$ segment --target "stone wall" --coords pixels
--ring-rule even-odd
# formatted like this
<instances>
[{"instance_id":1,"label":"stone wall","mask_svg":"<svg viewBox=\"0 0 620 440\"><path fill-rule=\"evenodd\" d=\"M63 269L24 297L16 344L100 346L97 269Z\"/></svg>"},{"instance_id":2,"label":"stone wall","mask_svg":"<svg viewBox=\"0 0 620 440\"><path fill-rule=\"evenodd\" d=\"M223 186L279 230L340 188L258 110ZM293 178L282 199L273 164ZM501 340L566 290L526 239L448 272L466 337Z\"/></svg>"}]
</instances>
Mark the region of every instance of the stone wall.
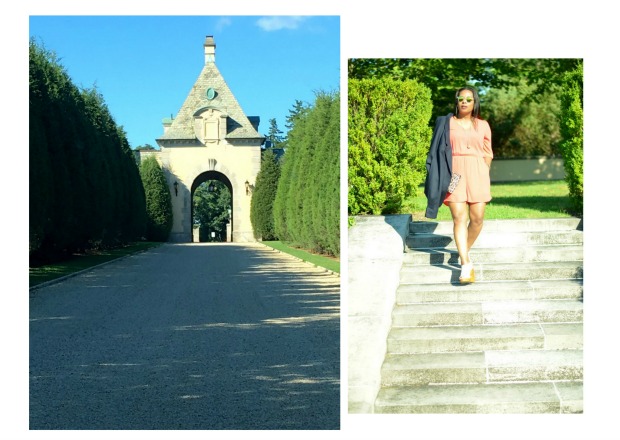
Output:
<instances>
[{"instance_id":1,"label":"stone wall","mask_svg":"<svg viewBox=\"0 0 620 440\"><path fill-rule=\"evenodd\" d=\"M491 172L491 182L497 182L533 181L544 180L563 180L565 177L564 164L563 159L540 156L540 157L517 159L494 159L492 163Z\"/></svg>"}]
</instances>

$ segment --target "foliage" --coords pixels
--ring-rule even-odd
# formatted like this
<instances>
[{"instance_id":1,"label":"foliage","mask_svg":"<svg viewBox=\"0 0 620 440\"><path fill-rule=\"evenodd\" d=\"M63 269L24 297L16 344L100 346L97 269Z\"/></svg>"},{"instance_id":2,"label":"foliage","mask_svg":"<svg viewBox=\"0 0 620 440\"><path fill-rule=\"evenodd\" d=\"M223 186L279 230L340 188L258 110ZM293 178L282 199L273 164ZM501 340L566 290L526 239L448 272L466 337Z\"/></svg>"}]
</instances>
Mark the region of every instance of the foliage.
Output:
<instances>
[{"instance_id":1,"label":"foliage","mask_svg":"<svg viewBox=\"0 0 620 440\"><path fill-rule=\"evenodd\" d=\"M496 88L508 85L516 85L520 82L522 78L526 79L528 84L535 86L526 97L527 100L536 100L541 95L563 86L565 80L564 76L566 72L578 69L581 64L581 59L575 58L508 58L506 59L490 59L491 68L495 73L496 80L491 82L486 86Z\"/></svg>"},{"instance_id":2,"label":"foliage","mask_svg":"<svg viewBox=\"0 0 620 440\"><path fill-rule=\"evenodd\" d=\"M227 240L227 225L230 221L230 214L229 212L232 208L232 199L230 190L225 184L217 180L210 180L203 183L196 188L193 197L193 206L194 212L193 217L195 225L199 225L200 231L200 242L210 241L223 242ZM216 234L212 238L212 233Z\"/></svg>"},{"instance_id":3,"label":"foliage","mask_svg":"<svg viewBox=\"0 0 620 440\"><path fill-rule=\"evenodd\" d=\"M396 80L389 78L349 80L348 152L348 174L349 182L348 207L350 215L367 214L383 214L399 212L405 197L417 191L420 184L425 178L425 160L429 149L432 130L429 126L429 119L431 115L431 102L428 88L414 80Z\"/></svg>"},{"instance_id":4,"label":"foliage","mask_svg":"<svg viewBox=\"0 0 620 440\"><path fill-rule=\"evenodd\" d=\"M275 233L283 242L315 252L338 256L340 251L339 216L340 197L339 193L340 181L339 163L340 149L340 116L339 93L317 92L314 105L298 113L291 119L293 126L288 135L288 149L283 159L280 177L273 208Z\"/></svg>"},{"instance_id":5,"label":"foliage","mask_svg":"<svg viewBox=\"0 0 620 440\"><path fill-rule=\"evenodd\" d=\"M574 70L566 73L564 86L561 98L562 105L561 122L562 141L561 148L564 159L564 164L572 208L577 216L583 213L583 65L579 64Z\"/></svg>"},{"instance_id":6,"label":"foliage","mask_svg":"<svg viewBox=\"0 0 620 440\"><path fill-rule=\"evenodd\" d=\"M283 135L282 137L283 132L278 128L277 122L275 118L269 120L270 126L268 136L267 134L266 139L270 141L272 148L278 148L284 140Z\"/></svg>"},{"instance_id":7,"label":"foliage","mask_svg":"<svg viewBox=\"0 0 620 440\"><path fill-rule=\"evenodd\" d=\"M460 59L350 59L348 67L350 79L388 78L396 80L404 80L413 79L425 85L430 91L433 112L429 121L433 122L438 116L453 111L454 95L457 89L468 84L484 87L497 84L500 80L494 71L492 61L487 59L464 58Z\"/></svg>"},{"instance_id":8,"label":"foliage","mask_svg":"<svg viewBox=\"0 0 620 440\"><path fill-rule=\"evenodd\" d=\"M279 177L280 177L280 167L272 151L268 150L262 153L261 168L257 176L254 190L252 195L251 204L250 217L254 233L254 237L261 240L276 240L273 212L273 206L276 195Z\"/></svg>"},{"instance_id":9,"label":"foliage","mask_svg":"<svg viewBox=\"0 0 620 440\"><path fill-rule=\"evenodd\" d=\"M479 59L462 58L456 59L349 59L349 77L353 79L375 78L414 79L430 88L433 106L431 124L436 120L437 116L453 112L454 93L460 86L471 85L477 87L481 100L482 117L489 120L493 131L494 141L500 157L520 157L539 154L557 154L559 137L558 103L554 96L563 85L565 72L574 70L580 63L580 59L564 58L513 58ZM517 106L507 100L517 92ZM508 108L501 110L505 104Z\"/></svg>"},{"instance_id":10,"label":"foliage","mask_svg":"<svg viewBox=\"0 0 620 440\"><path fill-rule=\"evenodd\" d=\"M39 46L31 38L29 49L29 111L30 165L29 206L30 210L29 233L30 263L36 265L60 259L75 252L91 249L111 248L141 238L146 224L145 200L138 169L124 132L114 121L101 95L95 90L78 89L72 82L64 68L58 63L56 55Z\"/></svg>"},{"instance_id":11,"label":"foliage","mask_svg":"<svg viewBox=\"0 0 620 440\"><path fill-rule=\"evenodd\" d=\"M134 151L155 151L156 149L151 145L147 143L146 144L139 146L134 149Z\"/></svg>"},{"instance_id":12,"label":"foliage","mask_svg":"<svg viewBox=\"0 0 620 440\"><path fill-rule=\"evenodd\" d=\"M539 95L535 101L526 99L533 93L536 86L527 83L524 78L518 84L500 89L490 89L485 96L484 112L492 128L492 141L495 158L541 156L559 156L560 129L559 124L560 102L557 85Z\"/></svg>"},{"instance_id":13,"label":"foliage","mask_svg":"<svg viewBox=\"0 0 620 440\"><path fill-rule=\"evenodd\" d=\"M171 230L173 221L171 197L166 178L161 167L154 156L148 156L141 161L140 168L140 173L146 197L147 227L146 238L150 241L156 241L160 242L167 241Z\"/></svg>"},{"instance_id":14,"label":"foliage","mask_svg":"<svg viewBox=\"0 0 620 440\"><path fill-rule=\"evenodd\" d=\"M304 113L309 110L309 107L299 100L296 100L294 104L292 109L289 109L289 116L287 114L285 127L289 130L291 130L296 122L297 118L303 116Z\"/></svg>"}]
</instances>

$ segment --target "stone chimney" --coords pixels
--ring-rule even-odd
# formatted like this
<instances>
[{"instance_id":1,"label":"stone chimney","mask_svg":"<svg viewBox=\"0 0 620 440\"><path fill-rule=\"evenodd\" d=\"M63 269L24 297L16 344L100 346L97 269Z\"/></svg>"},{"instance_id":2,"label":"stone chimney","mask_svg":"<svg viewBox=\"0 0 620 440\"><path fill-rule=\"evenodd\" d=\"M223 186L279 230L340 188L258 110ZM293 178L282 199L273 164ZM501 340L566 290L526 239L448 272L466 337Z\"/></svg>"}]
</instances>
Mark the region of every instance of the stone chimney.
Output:
<instances>
[{"instance_id":1,"label":"stone chimney","mask_svg":"<svg viewBox=\"0 0 620 440\"><path fill-rule=\"evenodd\" d=\"M210 63L215 63L215 50L216 46L214 42L213 36L206 36L205 42L204 44L205 60L205 64Z\"/></svg>"}]
</instances>

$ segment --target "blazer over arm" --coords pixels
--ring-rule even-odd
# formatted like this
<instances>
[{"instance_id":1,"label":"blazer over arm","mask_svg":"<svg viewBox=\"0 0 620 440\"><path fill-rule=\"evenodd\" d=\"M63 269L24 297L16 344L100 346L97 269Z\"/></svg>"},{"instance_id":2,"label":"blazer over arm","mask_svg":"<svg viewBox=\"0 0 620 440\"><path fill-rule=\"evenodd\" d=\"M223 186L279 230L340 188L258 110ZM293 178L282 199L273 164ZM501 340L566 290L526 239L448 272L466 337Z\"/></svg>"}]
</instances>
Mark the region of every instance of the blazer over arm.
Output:
<instances>
[{"instance_id":1,"label":"blazer over arm","mask_svg":"<svg viewBox=\"0 0 620 440\"><path fill-rule=\"evenodd\" d=\"M425 214L427 218L436 219L439 208L445 199L452 174L452 148L450 142L450 131L449 124L452 113L445 116L441 116L437 118L426 163L427 174L425 183L424 192L427 198L427 206Z\"/></svg>"}]
</instances>

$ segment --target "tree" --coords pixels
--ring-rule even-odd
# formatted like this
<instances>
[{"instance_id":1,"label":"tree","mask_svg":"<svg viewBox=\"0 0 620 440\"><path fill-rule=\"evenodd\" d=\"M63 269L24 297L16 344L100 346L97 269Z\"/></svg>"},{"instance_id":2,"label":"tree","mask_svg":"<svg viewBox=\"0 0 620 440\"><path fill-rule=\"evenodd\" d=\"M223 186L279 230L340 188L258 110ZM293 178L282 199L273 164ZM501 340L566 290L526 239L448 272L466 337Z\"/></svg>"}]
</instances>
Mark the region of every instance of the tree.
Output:
<instances>
[{"instance_id":1,"label":"tree","mask_svg":"<svg viewBox=\"0 0 620 440\"><path fill-rule=\"evenodd\" d=\"M498 77L491 60L470 58L454 59L353 59L349 60L349 79L389 78L395 80L403 80L412 79L426 86L430 91L430 97L432 101L432 115L429 119L429 124L434 124L435 119L440 115L453 111L455 90L465 85L475 85L482 88L503 84L502 80Z\"/></svg>"},{"instance_id":2,"label":"tree","mask_svg":"<svg viewBox=\"0 0 620 440\"><path fill-rule=\"evenodd\" d=\"M147 143L143 145L138 146L133 150L137 151L152 151L156 150L153 146Z\"/></svg>"},{"instance_id":3,"label":"tree","mask_svg":"<svg viewBox=\"0 0 620 440\"><path fill-rule=\"evenodd\" d=\"M271 143L271 148L277 148L283 141L283 137L281 136L283 132L279 129L275 118L269 119L270 126L268 135L266 137Z\"/></svg>"},{"instance_id":4,"label":"tree","mask_svg":"<svg viewBox=\"0 0 620 440\"><path fill-rule=\"evenodd\" d=\"M261 168L256 178L256 182L251 201L250 217L253 228L255 238L263 240L274 240L277 238L275 232L273 210L273 205L276 195L278 183L280 175L280 167L275 156L272 151L268 150L262 153Z\"/></svg>"},{"instance_id":5,"label":"tree","mask_svg":"<svg viewBox=\"0 0 620 440\"><path fill-rule=\"evenodd\" d=\"M204 182L198 186L194 192L193 199L194 217L194 224L199 226L200 233L200 241L216 241L221 242L226 241L226 225L230 222L231 198L231 194L227 186L222 182L214 180ZM213 232L216 237L211 237Z\"/></svg>"},{"instance_id":6,"label":"tree","mask_svg":"<svg viewBox=\"0 0 620 440\"><path fill-rule=\"evenodd\" d=\"M527 83L524 78L516 85L498 89L490 89L486 94L484 107L487 118L492 128L492 137L494 156L500 158L536 156L560 156L559 146L560 136L559 118L560 110L559 87L555 87L538 96L537 100L527 100L536 86Z\"/></svg>"},{"instance_id":7,"label":"tree","mask_svg":"<svg viewBox=\"0 0 620 440\"><path fill-rule=\"evenodd\" d=\"M308 110L308 106L304 105L304 103L300 100L296 100L293 106L289 111L289 115L287 115L286 120L285 127L290 131L294 126L295 122L297 118L302 116L304 112Z\"/></svg>"},{"instance_id":8,"label":"tree","mask_svg":"<svg viewBox=\"0 0 620 440\"><path fill-rule=\"evenodd\" d=\"M173 221L171 197L166 178L162 169L154 156L149 156L142 160L140 167L140 173L145 193L146 201L147 223L146 238L151 241L167 241L171 230Z\"/></svg>"},{"instance_id":9,"label":"tree","mask_svg":"<svg viewBox=\"0 0 620 440\"><path fill-rule=\"evenodd\" d=\"M500 90L517 87L520 93L519 100L523 105L540 103L541 99L549 102L550 95L558 92L558 88L562 86L564 73L575 69L580 60L567 58L527 59L516 58L480 59L377 59L350 59L348 69L350 79L379 78L390 78L399 80L414 79L430 89L433 108L429 122L432 126L437 117L454 111L454 94L457 89L465 85L477 86L482 104L482 118L489 119L487 100L492 94ZM511 131L522 131L522 137L528 137L524 132L530 129L515 122ZM557 133L559 125L557 118L552 118L555 132ZM519 151L514 154L522 157L528 153ZM539 114L549 120L548 114L543 113ZM544 105L537 110L544 111Z\"/></svg>"}]
</instances>

